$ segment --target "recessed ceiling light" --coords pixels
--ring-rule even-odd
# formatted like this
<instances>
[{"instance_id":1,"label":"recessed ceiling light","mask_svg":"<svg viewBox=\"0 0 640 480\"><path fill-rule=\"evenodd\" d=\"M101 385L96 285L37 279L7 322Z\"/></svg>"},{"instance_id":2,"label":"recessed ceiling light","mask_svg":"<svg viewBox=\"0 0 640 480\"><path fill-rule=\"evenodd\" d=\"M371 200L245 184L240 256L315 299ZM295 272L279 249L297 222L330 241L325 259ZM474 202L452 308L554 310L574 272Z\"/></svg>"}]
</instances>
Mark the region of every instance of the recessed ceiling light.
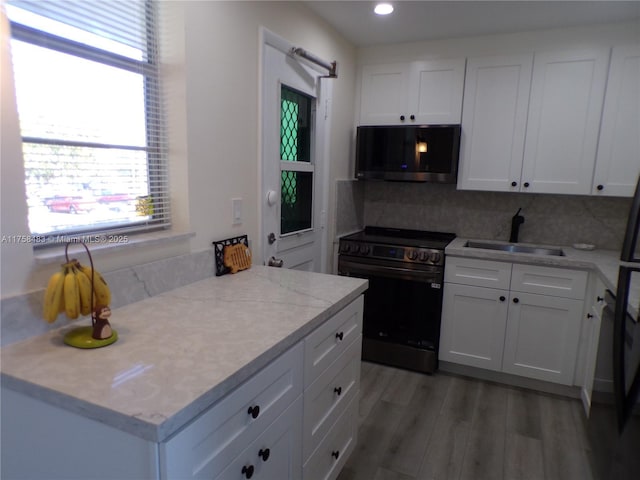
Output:
<instances>
[{"instance_id":1,"label":"recessed ceiling light","mask_svg":"<svg viewBox=\"0 0 640 480\"><path fill-rule=\"evenodd\" d=\"M393 12L394 9L392 5L388 3L380 3L375 6L374 11L376 14L381 15L387 15Z\"/></svg>"}]
</instances>

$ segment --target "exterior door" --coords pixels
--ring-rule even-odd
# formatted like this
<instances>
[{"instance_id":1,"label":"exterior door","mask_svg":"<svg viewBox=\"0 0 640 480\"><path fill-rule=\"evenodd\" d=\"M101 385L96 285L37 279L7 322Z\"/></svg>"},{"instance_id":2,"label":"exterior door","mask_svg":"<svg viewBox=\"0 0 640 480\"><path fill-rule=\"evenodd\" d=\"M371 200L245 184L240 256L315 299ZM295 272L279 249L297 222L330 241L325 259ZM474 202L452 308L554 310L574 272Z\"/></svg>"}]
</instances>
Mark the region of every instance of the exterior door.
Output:
<instances>
[{"instance_id":1,"label":"exterior door","mask_svg":"<svg viewBox=\"0 0 640 480\"><path fill-rule=\"evenodd\" d=\"M308 271L324 271L326 263L325 244L326 231L323 224L326 210L325 176L324 159L325 154L330 81L320 82L321 73L301 60L290 55L284 41L269 43L267 37L264 46L262 112L262 249L264 263Z\"/></svg>"}]
</instances>

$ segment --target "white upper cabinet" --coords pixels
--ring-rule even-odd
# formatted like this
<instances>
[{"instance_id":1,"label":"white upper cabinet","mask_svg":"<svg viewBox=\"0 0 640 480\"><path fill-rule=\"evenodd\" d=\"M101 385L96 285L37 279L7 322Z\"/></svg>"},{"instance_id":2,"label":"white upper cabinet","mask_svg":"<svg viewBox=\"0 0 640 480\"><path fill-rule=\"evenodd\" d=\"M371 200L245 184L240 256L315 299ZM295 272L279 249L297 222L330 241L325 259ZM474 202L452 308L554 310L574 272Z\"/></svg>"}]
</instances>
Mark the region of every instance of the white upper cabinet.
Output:
<instances>
[{"instance_id":1,"label":"white upper cabinet","mask_svg":"<svg viewBox=\"0 0 640 480\"><path fill-rule=\"evenodd\" d=\"M378 125L399 124L401 116L406 115L410 64L365 65L362 69L360 124Z\"/></svg>"},{"instance_id":2,"label":"white upper cabinet","mask_svg":"<svg viewBox=\"0 0 640 480\"><path fill-rule=\"evenodd\" d=\"M465 59L449 60L417 61L408 63L367 65L362 67L360 107L360 125L440 124L460 124L465 68Z\"/></svg>"},{"instance_id":3,"label":"white upper cabinet","mask_svg":"<svg viewBox=\"0 0 640 480\"><path fill-rule=\"evenodd\" d=\"M634 45L614 47L610 67L605 98L592 193L597 195L620 196L633 196L636 180L640 172L640 45Z\"/></svg>"},{"instance_id":4,"label":"white upper cabinet","mask_svg":"<svg viewBox=\"0 0 640 480\"><path fill-rule=\"evenodd\" d=\"M521 174L533 58L533 54L497 56L469 59L464 90L464 106L462 118L462 130L458 187L462 189L500 191L519 191Z\"/></svg>"},{"instance_id":5,"label":"white upper cabinet","mask_svg":"<svg viewBox=\"0 0 640 480\"><path fill-rule=\"evenodd\" d=\"M537 193L590 194L591 189L610 49L594 49L586 51L535 53L527 126L522 177L522 191Z\"/></svg>"},{"instance_id":6,"label":"white upper cabinet","mask_svg":"<svg viewBox=\"0 0 640 480\"><path fill-rule=\"evenodd\" d=\"M567 194L591 194L592 183L609 56L609 49L597 49L588 51L571 51L488 57L472 59L468 62L463 109L461 150L458 189Z\"/></svg>"}]
</instances>

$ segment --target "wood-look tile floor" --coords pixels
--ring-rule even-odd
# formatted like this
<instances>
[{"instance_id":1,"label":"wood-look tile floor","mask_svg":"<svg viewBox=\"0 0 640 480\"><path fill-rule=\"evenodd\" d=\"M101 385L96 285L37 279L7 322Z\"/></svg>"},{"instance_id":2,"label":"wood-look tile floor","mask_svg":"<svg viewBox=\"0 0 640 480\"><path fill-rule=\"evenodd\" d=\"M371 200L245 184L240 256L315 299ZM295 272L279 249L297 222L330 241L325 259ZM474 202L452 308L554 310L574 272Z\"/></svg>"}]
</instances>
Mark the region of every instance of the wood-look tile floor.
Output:
<instances>
[{"instance_id":1,"label":"wood-look tile floor","mask_svg":"<svg viewBox=\"0 0 640 480\"><path fill-rule=\"evenodd\" d=\"M575 400L438 372L429 375L363 362L362 366L358 444L337 480L513 480L517 479L546 480L592 480L587 457L588 445L581 417L581 402Z\"/></svg>"}]
</instances>

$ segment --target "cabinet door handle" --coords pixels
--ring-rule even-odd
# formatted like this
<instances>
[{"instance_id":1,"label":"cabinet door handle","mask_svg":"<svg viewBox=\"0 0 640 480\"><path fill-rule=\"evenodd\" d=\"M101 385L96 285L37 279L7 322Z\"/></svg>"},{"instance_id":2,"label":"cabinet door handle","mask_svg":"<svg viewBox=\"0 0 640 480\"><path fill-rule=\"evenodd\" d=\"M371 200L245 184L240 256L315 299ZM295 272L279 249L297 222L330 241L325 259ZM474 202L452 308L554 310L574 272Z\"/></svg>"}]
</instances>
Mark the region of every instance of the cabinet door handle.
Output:
<instances>
[{"instance_id":1,"label":"cabinet door handle","mask_svg":"<svg viewBox=\"0 0 640 480\"><path fill-rule=\"evenodd\" d=\"M500 296L499 299L502 303L503 302L507 299L503 296Z\"/></svg>"},{"instance_id":2,"label":"cabinet door handle","mask_svg":"<svg viewBox=\"0 0 640 480\"><path fill-rule=\"evenodd\" d=\"M268 448L264 449L260 449L260 450L258 454L261 459L265 462L269 459L270 453L270 449Z\"/></svg>"},{"instance_id":3,"label":"cabinet door handle","mask_svg":"<svg viewBox=\"0 0 640 480\"><path fill-rule=\"evenodd\" d=\"M405 116L403 115L401 115L400 118L401 121L404 121L405 120Z\"/></svg>"},{"instance_id":4,"label":"cabinet door handle","mask_svg":"<svg viewBox=\"0 0 640 480\"><path fill-rule=\"evenodd\" d=\"M334 389L334 393L335 393L339 396L340 396L342 392L342 388L341 387L337 387L335 388Z\"/></svg>"},{"instance_id":5,"label":"cabinet door handle","mask_svg":"<svg viewBox=\"0 0 640 480\"><path fill-rule=\"evenodd\" d=\"M529 182L526 182L522 185L526 188L528 188L530 186Z\"/></svg>"},{"instance_id":6,"label":"cabinet door handle","mask_svg":"<svg viewBox=\"0 0 640 480\"><path fill-rule=\"evenodd\" d=\"M512 187L516 187L517 186L517 182L516 181L512 181L511 184Z\"/></svg>"},{"instance_id":7,"label":"cabinet door handle","mask_svg":"<svg viewBox=\"0 0 640 480\"><path fill-rule=\"evenodd\" d=\"M513 299L513 303L517 303L515 304L519 303L519 299L516 297L514 298Z\"/></svg>"},{"instance_id":8,"label":"cabinet door handle","mask_svg":"<svg viewBox=\"0 0 640 480\"><path fill-rule=\"evenodd\" d=\"M413 120L415 120L415 115L411 114L413 115L410 115L410 119Z\"/></svg>"},{"instance_id":9,"label":"cabinet door handle","mask_svg":"<svg viewBox=\"0 0 640 480\"><path fill-rule=\"evenodd\" d=\"M593 319L593 315L589 313L587 314L587 318L591 319L592 317Z\"/></svg>"},{"instance_id":10,"label":"cabinet door handle","mask_svg":"<svg viewBox=\"0 0 640 480\"><path fill-rule=\"evenodd\" d=\"M344 337L344 333L343 332L339 332L335 334L336 339L339 339L337 340L342 341Z\"/></svg>"},{"instance_id":11,"label":"cabinet door handle","mask_svg":"<svg viewBox=\"0 0 640 480\"><path fill-rule=\"evenodd\" d=\"M597 296L596 299L597 302L601 302L605 299L603 297Z\"/></svg>"},{"instance_id":12,"label":"cabinet door handle","mask_svg":"<svg viewBox=\"0 0 640 480\"><path fill-rule=\"evenodd\" d=\"M332 451L331 455L337 460L339 457L340 453L337 449L336 451Z\"/></svg>"},{"instance_id":13,"label":"cabinet door handle","mask_svg":"<svg viewBox=\"0 0 640 480\"><path fill-rule=\"evenodd\" d=\"M255 406L249 407L248 412L249 416L250 414L252 418L255 419L259 416L260 411L260 407L257 405Z\"/></svg>"},{"instance_id":14,"label":"cabinet door handle","mask_svg":"<svg viewBox=\"0 0 640 480\"><path fill-rule=\"evenodd\" d=\"M254 472L254 468L253 465L249 465L247 466L243 466L241 473L248 479L252 478Z\"/></svg>"},{"instance_id":15,"label":"cabinet door handle","mask_svg":"<svg viewBox=\"0 0 640 480\"><path fill-rule=\"evenodd\" d=\"M602 191L604 188L604 186L600 184L601 185L597 185L597 187L596 187L598 191Z\"/></svg>"}]
</instances>

